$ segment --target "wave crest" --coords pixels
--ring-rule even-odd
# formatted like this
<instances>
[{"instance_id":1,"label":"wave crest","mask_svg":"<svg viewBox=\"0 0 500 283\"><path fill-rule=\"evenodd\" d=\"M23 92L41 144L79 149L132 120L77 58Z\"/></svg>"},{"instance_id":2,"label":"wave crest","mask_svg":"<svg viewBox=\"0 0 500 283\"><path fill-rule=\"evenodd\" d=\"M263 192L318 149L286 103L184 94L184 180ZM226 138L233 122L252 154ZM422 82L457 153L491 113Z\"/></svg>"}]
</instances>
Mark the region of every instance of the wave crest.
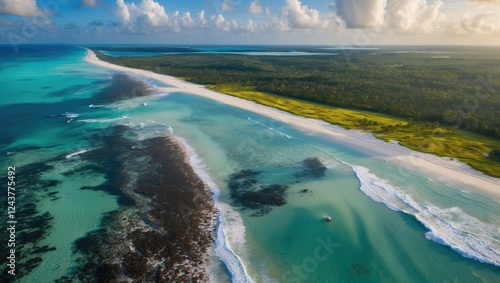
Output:
<instances>
[{"instance_id":1,"label":"wave crest","mask_svg":"<svg viewBox=\"0 0 500 283\"><path fill-rule=\"evenodd\" d=\"M371 174L367 168L359 166L351 166L361 184L360 189L368 196L374 200L384 204L392 210L399 211L414 215L429 231L426 235L426 237L440 244L447 245L460 254L465 257L470 258L500 267L500 229L494 225L483 222L467 214L458 207L441 208L429 203L419 204L397 187L390 185L388 181Z\"/></svg>"}]
</instances>

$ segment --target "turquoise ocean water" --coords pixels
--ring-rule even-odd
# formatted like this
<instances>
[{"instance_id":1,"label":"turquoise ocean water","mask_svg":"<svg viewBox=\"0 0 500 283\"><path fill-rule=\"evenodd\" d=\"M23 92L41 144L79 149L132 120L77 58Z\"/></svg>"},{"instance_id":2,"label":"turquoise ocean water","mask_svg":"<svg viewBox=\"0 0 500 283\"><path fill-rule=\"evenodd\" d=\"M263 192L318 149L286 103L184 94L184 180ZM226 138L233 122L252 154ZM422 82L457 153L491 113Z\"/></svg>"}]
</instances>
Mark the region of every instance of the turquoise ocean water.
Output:
<instances>
[{"instance_id":1,"label":"turquoise ocean water","mask_svg":"<svg viewBox=\"0 0 500 283\"><path fill-rule=\"evenodd\" d=\"M18 282L53 282L64 277L77 278L83 258L87 256L82 238L105 227L107 217L117 211L134 209L110 181L117 170L128 170L113 160L102 161L84 157L94 149L113 146L111 129L117 125L127 126L127 138L141 140L161 135L172 135L184 143L196 170L214 191L220 214L216 241L208 264L213 282L498 282L500 275L500 200L445 183L390 164L312 132L307 132L257 114L186 93L162 93L155 89L163 83L127 74L121 74L83 62L86 49L69 46L27 46L14 55L5 46L0 59L0 82L4 86L0 102L0 121L3 132L0 141L1 164L5 171L8 165L17 167L18 242L22 243L18 250ZM142 83L148 84L148 89L123 86ZM136 96L137 92L151 92L146 96ZM109 99L112 92L121 100ZM101 185L101 190L84 189ZM333 217L331 223L325 220L326 215Z\"/></svg>"}]
</instances>

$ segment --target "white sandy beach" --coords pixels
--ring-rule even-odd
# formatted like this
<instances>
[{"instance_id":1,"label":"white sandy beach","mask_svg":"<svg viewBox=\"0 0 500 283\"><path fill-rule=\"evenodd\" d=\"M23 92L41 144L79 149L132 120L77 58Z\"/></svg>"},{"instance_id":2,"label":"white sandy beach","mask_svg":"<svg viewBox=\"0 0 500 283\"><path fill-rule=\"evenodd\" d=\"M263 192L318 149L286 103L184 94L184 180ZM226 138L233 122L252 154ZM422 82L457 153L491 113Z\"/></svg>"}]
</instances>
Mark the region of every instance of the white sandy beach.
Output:
<instances>
[{"instance_id":1,"label":"white sandy beach","mask_svg":"<svg viewBox=\"0 0 500 283\"><path fill-rule=\"evenodd\" d=\"M209 98L225 104L248 110L300 128L312 133L323 135L330 139L369 154L375 158L387 161L402 167L408 172L414 170L420 172L433 179L452 184L462 184L471 190L480 190L485 194L500 202L500 178L491 177L475 170L463 163L440 157L411 150L396 143L387 143L374 137L372 134L359 131L346 130L338 126L332 125L322 121L298 116L276 109L238 98L216 92L199 85L180 80L174 77L155 73L150 71L119 66L99 60L95 54L89 50L85 60L90 63L118 71L125 72L152 78L172 86L159 89L166 92L185 92Z\"/></svg>"}]
</instances>

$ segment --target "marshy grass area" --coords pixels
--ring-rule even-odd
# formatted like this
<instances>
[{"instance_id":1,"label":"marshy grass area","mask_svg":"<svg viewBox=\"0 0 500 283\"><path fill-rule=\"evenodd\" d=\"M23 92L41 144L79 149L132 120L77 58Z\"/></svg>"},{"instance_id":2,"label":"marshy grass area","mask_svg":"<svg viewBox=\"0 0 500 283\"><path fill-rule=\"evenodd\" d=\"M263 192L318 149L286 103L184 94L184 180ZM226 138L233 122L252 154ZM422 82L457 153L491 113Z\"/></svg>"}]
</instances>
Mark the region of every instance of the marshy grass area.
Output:
<instances>
[{"instance_id":1,"label":"marshy grass area","mask_svg":"<svg viewBox=\"0 0 500 283\"><path fill-rule=\"evenodd\" d=\"M373 133L375 137L388 141L397 141L402 145L417 151L433 154L444 157L448 157L459 160L482 172L495 177L500 177L500 162L490 159L487 155L495 148L500 148L500 141L491 138L435 123L416 122L405 119L372 112L346 109L334 107L257 91L252 87L232 84L211 85L207 88L226 94L255 102L264 105L282 110L296 115L325 121L349 129L363 130Z\"/></svg>"}]
</instances>

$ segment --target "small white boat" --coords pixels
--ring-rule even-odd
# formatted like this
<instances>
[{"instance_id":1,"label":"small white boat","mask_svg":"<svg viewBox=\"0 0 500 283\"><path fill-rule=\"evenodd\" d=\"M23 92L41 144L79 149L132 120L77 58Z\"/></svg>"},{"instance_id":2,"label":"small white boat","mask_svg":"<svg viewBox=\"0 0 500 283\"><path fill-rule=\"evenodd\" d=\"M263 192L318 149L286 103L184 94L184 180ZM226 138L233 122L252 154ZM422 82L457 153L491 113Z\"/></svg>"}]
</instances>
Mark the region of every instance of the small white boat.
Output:
<instances>
[{"instance_id":1,"label":"small white boat","mask_svg":"<svg viewBox=\"0 0 500 283\"><path fill-rule=\"evenodd\" d=\"M330 221L328 222L332 221L332 218L331 217L327 215L328 216L325 216L326 221Z\"/></svg>"}]
</instances>

